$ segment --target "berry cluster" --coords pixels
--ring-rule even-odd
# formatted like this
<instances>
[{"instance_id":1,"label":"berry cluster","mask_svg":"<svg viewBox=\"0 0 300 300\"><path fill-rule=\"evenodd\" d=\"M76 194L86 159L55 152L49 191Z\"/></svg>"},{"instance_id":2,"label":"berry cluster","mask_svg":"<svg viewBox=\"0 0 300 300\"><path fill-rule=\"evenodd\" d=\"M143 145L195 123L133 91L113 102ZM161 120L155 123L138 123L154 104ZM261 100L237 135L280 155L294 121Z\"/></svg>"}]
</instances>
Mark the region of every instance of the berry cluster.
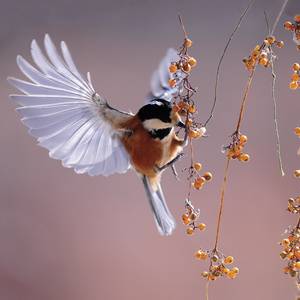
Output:
<instances>
[{"instance_id":1,"label":"berry cluster","mask_svg":"<svg viewBox=\"0 0 300 300\"><path fill-rule=\"evenodd\" d=\"M243 62L248 71L250 71L254 69L257 64L262 65L260 66L268 67L271 65L271 61L274 57L271 47L274 45L278 47L278 48L282 48L284 45L283 41L277 41L275 37L273 36L269 36L263 41L262 45L256 45L249 56L248 57L243 59Z\"/></svg>"},{"instance_id":2,"label":"berry cluster","mask_svg":"<svg viewBox=\"0 0 300 300\"><path fill-rule=\"evenodd\" d=\"M199 229L200 231L204 231L206 228L206 224L202 223L196 224L198 223L196 223L200 216L200 211L199 209L195 209L190 200L188 199L186 199L185 206L185 212L182 216L182 220L184 225L188 226L186 230L186 232L189 236L190 235L194 234L195 230Z\"/></svg>"},{"instance_id":3,"label":"berry cluster","mask_svg":"<svg viewBox=\"0 0 300 300\"><path fill-rule=\"evenodd\" d=\"M290 89L295 90L299 88L300 88L300 64L298 63L294 63L292 69L293 67L293 71L294 71L291 77L291 81L289 85Z\"/></svg>"},{"instance_id":4,"label":"berry cluster","mask_svg":"<svg viewBox=\"0 0 300 300\"><path fill-rule=\"evenodd\" d=\"M230 265L234 262L234 258L231 256L225 256L221 253L216 250L211 251L207 251L199 249L195 254L195 258L203 261L209 258L210 262L209 270L207 271L202 272L202 276L206 279L210 281L215 281L218 277L225 276L228 278L232 279L236 278L239 272L239 270L236 266L230 269L229 266Z\"/></svg>"},{"instance_id":5,"label":"berry cluster","mask_svg":"<svg viewBox=\"0 0 300 300\"><path fill-rule=\"evenodd\" d=\"M283 273L288 274L292 277L296 277L297 278L297 282L299 285L300 281L300 230L299 226L297 226L289 230L287 230L288 237L282 240L280 244L283 248L283 250L280 254L281 258L288 261L287 266L283 268Z\"/></svg>"},{"instance_id":6,"label":"berry cluster","mask_svg":"<svg viewBox=\"0 0 300 300\"><path fill-rule=\"evenodd\" d=\"M227 149L227 157L230 159L237 159L240 161L244 162L248 162L250 159L250 158L249 154L243 152L243 149L248 140L247 136L246 135L242 135L238 133L232 136L233 138L232 142L228 145L229 146L224 147L225 152Z\"/></svg>"},{"instance_id":7,"label":"berry cluster","mask_svg":"<svg viewBox=\"0 0 300 300\"><path fill-rule=\"evenodd\" d=\"M180 57L179 61L171 63L169 67L169 71L172 75L172 77L169 81L169 85L173 88L182 81L183 78L191 72L192 68L194 68L197 64L197 60L193 57L189 56L187 53L187 49L191 47L192 46L192 42L189 38L185 38L182 48L179 54L181 56Z\"/></svg>"},{"instance_id":8,"label":"berry cluster","mask_svg":"<svg viewBox=\"0 0 300 300\"><path fill-rule=\"evenodd\" d=\"M200 171L202 167L200 163L194 163L194 165L193 167L195 171L193 171L193 174L194 180L192 183L192 187L197 190L198 190L202 189L205 183L211 181L213 176L212 177L212 173L208 172L206 172L201 176L200 177L199 171Z\"/></svg>"},{"instance_id":9,"label":"berry cluster","mask_svg":"<svg viewBox=\"0 0 300 300\"><path fill-rule=\"evenodd\" d=\"M295 214L300 213L300 198L299 196L295 198L290 198L288 201L288 206L287 210L290 212Z\"/></svg>"},{"instance_id":10,"label":"berry cluster","mask_svg":"<svg viewBox=\"0 0 300 300\"><path fill-rule=\"evenodd\" d=\"M284 27L287 31L291 31L293 35L293 39L296 45L297 45L297 49L300 50L300 15L296 15L293 22L289 21L287 21L284 23Z\"/></svg>"}]
</instances>

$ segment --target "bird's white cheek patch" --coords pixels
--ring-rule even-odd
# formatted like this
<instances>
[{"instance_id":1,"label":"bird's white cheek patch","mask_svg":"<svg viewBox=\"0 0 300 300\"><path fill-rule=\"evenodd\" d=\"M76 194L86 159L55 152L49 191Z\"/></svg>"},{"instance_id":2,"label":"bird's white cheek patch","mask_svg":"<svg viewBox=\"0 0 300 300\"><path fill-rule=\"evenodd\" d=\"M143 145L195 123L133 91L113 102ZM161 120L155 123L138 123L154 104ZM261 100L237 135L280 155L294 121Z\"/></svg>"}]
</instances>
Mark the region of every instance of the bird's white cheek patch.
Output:
<instances>
[{"instance_id":1,"label":"bird's white cheek patch","mask_svg":"<svg viewBox=\"0 0 300 300\"><path fill-rule=\"evenodd\" d=\"M156 119L151 119L143 121L143 125L147 130L151 130L155 129L155 130L159 129L163 129L167 128L172 127L172 125L171 123L167 123L160 121L162 120Z\"/></svg>"}]
</instances>

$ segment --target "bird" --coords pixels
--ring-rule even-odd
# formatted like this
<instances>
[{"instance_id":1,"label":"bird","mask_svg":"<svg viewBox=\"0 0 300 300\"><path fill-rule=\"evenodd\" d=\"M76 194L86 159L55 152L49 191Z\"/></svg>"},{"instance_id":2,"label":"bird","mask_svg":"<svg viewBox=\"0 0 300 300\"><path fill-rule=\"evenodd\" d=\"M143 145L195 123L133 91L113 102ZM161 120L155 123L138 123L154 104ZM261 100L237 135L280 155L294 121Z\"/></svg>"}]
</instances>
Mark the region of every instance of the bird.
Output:
<instances>
[{"instance_id":1,"label":"bird","mask_svg":"<svg viewBox=\"0 0 300 300\"><path fill-rule=\"evenodd\" d=\"M130 169L134 170L142 180L159 233L165 236L171 235L176 226L176 222L167 205L161 186L161 178L163 171L181 157L183 149L187 142L185 138L179 138L175 131L177 127L185 127L178 112L172 107L172 97L178 92L179 86L171 88L168 83L170 76L168 66L179 58L176 49L170 48L152 76L150 86L150 93L145 104L140 107L136 114L119 110L115 108L99 93L94 89L89 71L86 77L80 73L65 42L60 42L60 52L47 33L44 38L44 52L34 39L31 44L31 55L35 65L31 64L21 56L17 56L17 64L19 68L29 81L8 77L8 82L22 93L10 95L10 99L17 105L16 109L21 116L22 123L29 128L29 134L36 138L39 145L47 149L51 158L61 160L63 167L72 168L79 174L85 173L91 176L100 175L107 176L117 173L124 174Z\"/></svg>"}]
</instances>

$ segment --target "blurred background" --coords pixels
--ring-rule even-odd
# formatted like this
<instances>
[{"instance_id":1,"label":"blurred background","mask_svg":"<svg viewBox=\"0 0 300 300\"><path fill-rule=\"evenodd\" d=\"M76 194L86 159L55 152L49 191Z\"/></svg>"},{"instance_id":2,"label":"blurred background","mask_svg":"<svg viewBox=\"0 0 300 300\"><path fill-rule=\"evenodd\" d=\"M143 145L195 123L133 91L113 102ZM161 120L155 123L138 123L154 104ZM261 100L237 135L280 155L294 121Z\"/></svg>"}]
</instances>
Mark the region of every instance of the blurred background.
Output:
<instances>
[{"instance_id":1,"label":"blurred background","mask_svg":"<svg viewBox=\"0 0 300 300\"><path fill-rule=\"evenodd\" d=\"M212 104L216 66L228 38L248 0L190 0L142 1L134 0L112 1L100 0L74 1L68 0L36 1L1 0L0 21L0 93L1 97L0 120L0 298L7 300L24 300L169 299L204 299L205 283L199 274L209 266L194 259L193 253L200 248L211 249L214 241L218 206L225 161L220 147L229 141L228 137L234 130L247 73L241 61L267 35L263 11L267 10L272 24L281 6L282 0L262 0L256 2L231 45L221 68L218 102L213 120L207 128L209 137L195 142L196 158L203 164L204 170L213 172L214 178L202 191L191 194L194 204L201 209L201 221L207 224L207 230L192 237L186 235L179 218L183 214L187 185L184 174L180 172L181 182L176 181L170 170L166 171L163 178L163 186L168 203L178 222L177 231L170 237L159 237L141 182L133 172L108 178L77 175L71 170L63 168L59 161L49 159L47 151L36 145L36 141L28 134L8 97L14 90L5 81L10 74L22 78L14 60L19 53L30 60L30 42L34 37L41 43L45 33L49 33L55 42L66 41L81 72L90 71L97 91L109 99L111 104L121 109L136 112L143 103L149 88L149 78L168 47L179 47L183 38L177 15L180 11L194 44L190 53L198 59L198 65L192 76L192 83L200 88L197 102L200 120L206 120ZM276 67L277 73L278 118L280 130L284 165L287 176L281 178L276 157L270 70L258 68L250 94L242 130L248 137L247 151L251 156L251 162L245 164L234 162L231 167L222 223L220 247L226 255L233 255L241 273L236 280L221 279L210 285L210 299L264 299L268 300L293 299L296 295L295 283L281 271L285 264L279 257L280 247L278 243L288 225L296 223L296 217L286 211L288 198L300 194L299 182L292 175L293 170L300 167L300 160L295 154L300 142L293 133L293 127L299 126L300 92L288 89L293 63L300 60L300 55L292 41L289 33L283 30L283 22L300 11L299 0L290 0L289 15L284 14L276 31L277 38L285 41L286 46L276 51L279 57ZM180 170L189 163L184 159L176 166Z\"/></svg>"}]
</instances>

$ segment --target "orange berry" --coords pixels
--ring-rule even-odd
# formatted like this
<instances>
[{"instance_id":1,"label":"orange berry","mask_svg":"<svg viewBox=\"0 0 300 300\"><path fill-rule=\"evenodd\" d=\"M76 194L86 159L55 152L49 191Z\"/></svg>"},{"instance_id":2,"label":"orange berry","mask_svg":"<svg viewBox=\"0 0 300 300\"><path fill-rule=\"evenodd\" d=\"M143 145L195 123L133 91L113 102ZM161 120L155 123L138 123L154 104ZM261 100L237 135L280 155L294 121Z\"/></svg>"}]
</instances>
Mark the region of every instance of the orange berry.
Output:
<instances>
[{"instance_id":1,"label":"orange berry","mask_svg":"<svg viewBox=\"0 0 300 300\"><path fill-rule=\"evenodd\" d=\"M290 31L293 30L294 25L289 21L287 21L284 23L284 27L285 29Z\"/></svg>"},{"instance_id":2,"label":"orange berry","mask_svg":"<svg viewBox=\"0 0 300 300\"><path fill-rule=\"evenodd\" d=\"M194 231L193 227L188 227L186 231L186 232L188 235L192 235L194 232Z\"/></svg>"},{"instance_id":3,"label":"orange berry","mask_svg":"<svg viewBox=\"0 0 300 300\"><path fill-rule=\"evenodd\" d=\"M206 228L206 224L202 223L200 223L197 227L200 231L204 231Z\"/></svg>"},{"instance_id":4,"label":"orange berry","mask_svg":"<svg viewBox=\"0 0 300 300\"><path fill-rule=\"evenodd\" d=\"M193 166L196 171L200 171L202 168L202 164L198 162L193 164L195 165Z\"/></svg>"},{"instance_id":5,"label":"orange berry","mask_svg":"<svg viewBox=\"0 0 300 300\"><path fill-rule=\"evenodd\" d=\"M235 267L231 269L231 272L238 274L239 272L239 268Z\"/></svg>"},{"instance_id":6,"label":"orange berry","mask_svg":"<svg viewBox=\"0 0 300 300\"><path fill-rule=\"evenodd\" d=\"M187 37L184 41L184 46L188 48L190 48L191 47L193 43L192 40L191 40L188 38Z\"/></svg>"},{"instance_id":7,"label":"orange berry","mask_svg":"<svg viewBox=\"0 0 300 300\"><path fill-rule=\"evenodd\" d=\"M188 214L183 214L182 216L182 220L185 225L188 225L191 221Z\"/></svg>"},{"instance_id":8,"label":"orange berry","mask_svg":"<svg viewBox=\"0 0 300 300\"><path fill-rule=\"evenodd\" d=\"M284 273L287 274L289 273L290 269L289 267L284 267L283 270Z\"/></svg>"},{"instance_id":9,"label":"orange berry","mask_svg":"<svg viewBox=\"0 0 300 300\"><path fill-rule=\"evenodd\" d=\"M294 252L295 257L298 259L300 259L300 251L298 250Z\"/></svg>"},{"instance_id":10,"label":"orange berry","mask_svg":"<svg viewBox=\"0 0 300 300\"><path fill-rule=\"evenodd\" d=\"M295 90L299 87L299 86L298 82L294 81L292 81L289 85L290 89Z\"/></svg>"},{"instance_id":11,"label":"orange berry","mask_svg":"<svg viewBox=\"0 0 300 300\"><path fill-rule=\"evenodd\" d=\"M259 60L259 64L265 66L268 64L269 60L266 58L260 58Z\"/></svg>"},{"instance_id":12,"label":"orange berry","mask_svg":"<svg viewBox=\"0 0 300 300\"><path fill-rule=\"evenodd\" d=\"M176 83L176 80L174 79L170 79L168 82L170 87L173 87L171 88L175 87Z\"/></svg>"},{"instance_id":13,"label":"orange berry","mask_svg":"<svg viewBox=\"0 0 300 300\"><path fill-rule=\"evenodd\" d=\"M295 267L296 269L300 269L300 261L299 261L295 263Z\"/></svg>"},{"instance_id":14,"label":"orange berry","mask_svg":"<svg viewBox=\"0 0 300 300\"><path fill-rule=\"evenodd\" d=\"M194 188L199 190L200 189L202 188L205 182L206 181L204 177L199 177L194 181L193 186Z\"/></svg>"},{"instance_id":15,"label":"orange berry","mask_svg":"<svg viewBox=\"0 0 300 300\"><path fill-rule=\"evenodd\" d=\"M232 256L228 256L224 259L224 263L227 264L232 264L234 262L234 258Z\"/></svg>"},{"instance_id":16,"label":"orange berry","mask_svg":"<svg viewBox=\"0 0 300 300\"><path fill-rule=\"evenodd\" d=\"M300 136L300 127L296 127L295 129L294 127L294 131L297 136Z\"/></svg>"},{"instance_id":17,"label":"orange berry","mask_svg":"<svg viewBox=\"0 0 300 300\"><path fill-rule=\"evenodd\" d=\"M171 73L175 73L177 70L177 66L175 64L171 64L169 67L169 72Z\"/></svg>"},{"instance_id":18,"label":"orange berry","mask_svg":"<svg viewBox=\"0 0 300 300\"><path fill-rule=\"evenodd\" d=\"M191 70L191 66L187 63L183 65L182 70L185 72L189 73Z\"/></svg>"},{"instance_id":19,"label":"orange berry","mask_svg":"<svg viewBox=\"0 0 300 300\"><path fill-rule=\"evenodd\" d=\"M197 64L197 60L195 58L191 57L189 57L188 62L188 63L191 67L195 67Z\"/></svg>"},{"instance_id":20,"label":"orange berry","mask_svg":"<svg viewBox=\"0 0 300 300\"><path fill-rule=\"evenodd\" d=\"M294 17L294 21L298 23L300 23L300 15L295 15Z\"/></svg>"},{"instance_id":21,"label":"orange berry","mask_svg":"<svg viewBox=\"0 0 300 300\"><path fill-rule=\"evenodd\" d=\"M284 239L281 241L281 245L285 247L289 246L290 244L290 243L289 239Z\"/></svg>"},{"instance_id":22,"label":"orange berry","mask_svg":"<svg viewBox=\"0 0 300 300\"><path fill-rule=\"evenodd\" d=\"M189 216L192 221L195 221L197 218L197 214L193 213L191 213L190 216Z\"/></svg>"},{"instance_id":23,"label":"orange berry","mask_svg":"<svg viewBox=\"0 0 300 300\"><path fill-rule=\"evenodd\" d=\"M294 71L299 71L300 69L300 64L298 63L294 63L293 66Z\"/></svg>"},{"instance_id":24,"label":"orange berry","mask_svg":"<svg viewBox=\"0 0 300 300\"><path fill-rule=\"evenodd\" d=\"M239 161L246 162L248 162L250 160L250 156L248 154L244 153L240 154L238 157Z\"/></svg>"},{"instance_id":25,"label":"orange berry","mask_svg":"<svg viewBox=\"0 0 300 300\"><path fill-rule=\"evenodd\" d=\"M276 41L276 46L279 48L283 48L284 46L284 42L282 41L278 41L277 43Z\"/></svg>"},{"instance_id":26,"label":"orange berry","mask_svg":"<svg viewBox=\"0 0 300 300\"><path fill-rule=\"evenodd\" d=\"M271 44L275 43L276 39L275 36L270 36L268 37L267 38L268 42Z\"/></svg>"},{"instance_id":27,"label":"orange berry","mask_svg":"<svg viewBox=\"0 0 300 300\"><path fill-rule=\"evenodd\" d=\"M230 278L231 279L235 279L237 277L237 273L233 272L231 271L233 270L230 270L227 275L229 279Z\"/></svg>"},{"instance_id":28,"label":"orange berry","mask_svg":"<svg viewBox=\"0 0 300 300\"><path fill-rule=\"evenodd\" d=\"M292 81L298 81L300 77L298 73L294 73L294 75L293 73L291 77Z\"/></svg>"},{"instance_id":29,"label":"orange berry","mask_svg":"<svg viewBox=\"0 0 300 300\"><path fill-rule=\"evenodd\" d=\"M195 113L196 112L196 108L195 105L190 105L188 109L188 112L191 113Z\"/></svg>"},{"instance_id":30,"label":"orange berry","mask_svg":"<svg viewBox=\"0 0 300 300\"><path fill-rule=\"evenodd\" d=\"M203 260L207 259L208 255L207 253L201 250L198 250L195 254L196 259Z\"/></svg>"},{"instance_id":31,"label":"orange berry","mask_svg":"<svg viewBox=\"0 0 300 300\"><path fill-rule=\"evenodd\" d=\"M300 177L300 170L296 170L294 171L294 175L297 179L298 178Z\"/></svg>"},{"instance_id":32,"label":"orange berry","mask_svg":"<svg viewBox=\"0 0 300 300\"><path fill-rule=\"evenodd\" d=\"M242 145L243 144L247 143L248 139L246 135L241 135L239 139L239 141Z\"/></svg>"},{"instance_id":33,"label":"orange berry","mask_svg":"<svg viewBox=\"0 0 300 300\"><path fill-rule=\"evenodd\" d=\"M213 177L211 173L210 172L206 172L203 176L204 177L206 181L210 181L212 178Z\"/></svg>"}]
</instances>

